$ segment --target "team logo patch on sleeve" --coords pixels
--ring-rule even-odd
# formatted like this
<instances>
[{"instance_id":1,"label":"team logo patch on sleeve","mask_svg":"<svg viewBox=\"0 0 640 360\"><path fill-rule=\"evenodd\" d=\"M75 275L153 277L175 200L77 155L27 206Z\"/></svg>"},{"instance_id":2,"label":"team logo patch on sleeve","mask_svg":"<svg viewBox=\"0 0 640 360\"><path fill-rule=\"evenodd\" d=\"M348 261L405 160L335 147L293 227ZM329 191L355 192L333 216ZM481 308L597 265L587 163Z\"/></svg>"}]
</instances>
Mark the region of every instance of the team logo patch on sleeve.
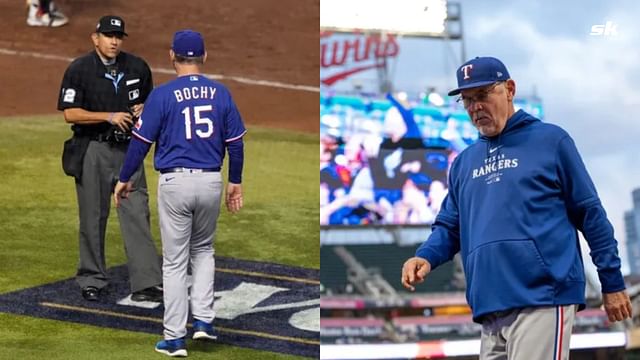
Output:
<instances>
[{"instance_id":1,"label":"team logo patch on sleeve","mask_svg":"<svg viewBox=\"0 0 640 360\"><path fill-rule=\"evenodd\" d=\"M219 333L218 342L232 345L314 358L319 358L320 313L319 270L275 264L234 259L216 256L214 307L216 314L214 325ZM160 336L162 332L163 304L147 301L141 302L131 301L126 264L108 269L110 283L99 302L87 302L82 298L79 287L73 278L0 295L0 312L4 312L98 326L150 333ZM188 286L192 282L189 275L187 282ZM189 339L192 331L188 324Z\"/></svg>"},{"instance_id":2,"label":"team logo patch on sleeve","mask_svg":"<svg viewBox=\"0 0 640 360\"><path fill-rule=\"evenodd\" d=\"M143 122L142 118L139 118L135 125L135 129L140 130L140 129L142 126Z\"/></svg>"},{"instance_id":3,"label":"team logo patch on sleeve","mask_svg":"<svg viewBox=\"0 0 640 360\"><path fill-rule=\"evenodd\" d=\"M63 102L72 103L74 103L76 94L76 92L74 89L68 88L66 89L64 89Z\"/></svg>"}]
</instances>

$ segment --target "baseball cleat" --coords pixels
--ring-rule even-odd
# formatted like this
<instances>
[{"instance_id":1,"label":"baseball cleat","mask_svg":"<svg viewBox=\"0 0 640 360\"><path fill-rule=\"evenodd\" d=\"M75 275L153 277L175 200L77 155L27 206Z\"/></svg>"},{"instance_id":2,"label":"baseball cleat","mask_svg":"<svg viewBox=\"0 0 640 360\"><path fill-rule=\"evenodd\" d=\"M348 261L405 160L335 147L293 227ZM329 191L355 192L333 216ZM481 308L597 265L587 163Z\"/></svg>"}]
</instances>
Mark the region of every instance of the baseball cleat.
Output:
<instances>
[{"instance_id":1,"label":"baseball cleat","mask_svg":"<svg viewBox=\"0 0 640 360\"><path fill-rule=\"evenodd\" d=\"M168 340L162 340L157 343L155 347L155 351L172 357L187 357L188 355L186 348L186 343L184 338L178 338L180 339Z\"/></svg>"},{"instance_id":2,"label":"baseball cleat","mask_svg":"<svg viewBox=\"0 0 640 360\"><path fill-rule=\"evenodd\" d=\"M45 13L45 14L30 16L27 19L27 25L37 27L39 26L44 27L59 27L64 25L68 23L68 19L65 17L61 17Z\"/></svg>"},{"instance_id":3,"label":"baseball cleat","mask_svg":"<svg viewBox=\"0 0 640 360\"><path fill-rule=\"evenodd\" d=\"M195 320L193 324L194 333L192 338L195 340L217 340L217 335L212 325L203 321Z\"/></svg>"},{"instance_id":4,"label":"baseball cleat","mask_svg":"<svg viewBox=\"0 0 640 360\"><path fill-rule=\"evenodd\" d=\"M132 301L147 301L161 303L163 302L163 291L161 287L158 286L154 286L132 293L131 298Z\"/></svg>"},{"instance_id":5,"label":"baseball cleat","mask_svg":"<svg viewBox=\"0 0 640 360\"><path fill-rule=\"evenodd\" d=\"M99 299L100 293L100 289L97 288L93 286L89 286L82 289L82 295L85 300L90 301L98 301Z\"/></svg>"},{"instance_id":6,"label":"baseball cleat","mask_svg":"<svg viewBox=\"0 0 640 360\"><path fill-rule=\"evenodd\" d=\"M39 10L39 6L37 2L30 2L29 5L28 15L27 19L27 23L29 26L40 27L59 27L64 25L68 23L68 18L57 8L53 2L50 3L49 13L45 13Z\"/></svg>"}]
</instances>

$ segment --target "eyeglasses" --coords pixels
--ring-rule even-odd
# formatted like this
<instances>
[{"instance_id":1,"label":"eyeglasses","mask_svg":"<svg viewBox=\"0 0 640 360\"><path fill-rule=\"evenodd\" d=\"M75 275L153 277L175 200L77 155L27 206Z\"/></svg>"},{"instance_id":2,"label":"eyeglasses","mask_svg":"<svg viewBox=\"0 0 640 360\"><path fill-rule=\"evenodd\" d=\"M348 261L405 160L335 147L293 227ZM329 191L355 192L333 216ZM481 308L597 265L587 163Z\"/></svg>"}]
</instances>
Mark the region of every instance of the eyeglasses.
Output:
<instances>
[{"instance_id":1,"label":"eyeglasses","mask_svg":"<svg viewBox=\"0 0 640 360\"><path fill-rule=\"evenodd\" d=\"M467 109L472 105L477 102L486 102L489 96L493 91L497 85L505 82L503 81L496 82L485 90L479 92L475 95L471 97L467 97L459 96L456 100L457 103L462 103L464 108Z\"/></svg>"}]
</instances>

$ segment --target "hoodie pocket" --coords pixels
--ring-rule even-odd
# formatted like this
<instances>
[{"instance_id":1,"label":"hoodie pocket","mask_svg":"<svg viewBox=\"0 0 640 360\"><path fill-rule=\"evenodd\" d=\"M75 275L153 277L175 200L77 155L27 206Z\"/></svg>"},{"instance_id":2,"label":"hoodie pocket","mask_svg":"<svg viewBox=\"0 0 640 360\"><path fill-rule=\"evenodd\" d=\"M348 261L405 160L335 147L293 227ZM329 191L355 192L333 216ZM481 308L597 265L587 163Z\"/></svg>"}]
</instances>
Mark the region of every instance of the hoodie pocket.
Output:
<instances>
[{"instance_id":1,"label":"hoodie pocket","mask_svg":"<svg viewBox=\"0 0 640 360\"><path fill-rule=\"evenodd\" d=\"M550 303L553 298L554 281L550 271L544 262L534 242L529 239L517 239L513 240L501 240L485 244L475 249L469 254L465 271L468 281L467 296L475 316L490 312L528 306Z\"/></svg>"}]
</instances>

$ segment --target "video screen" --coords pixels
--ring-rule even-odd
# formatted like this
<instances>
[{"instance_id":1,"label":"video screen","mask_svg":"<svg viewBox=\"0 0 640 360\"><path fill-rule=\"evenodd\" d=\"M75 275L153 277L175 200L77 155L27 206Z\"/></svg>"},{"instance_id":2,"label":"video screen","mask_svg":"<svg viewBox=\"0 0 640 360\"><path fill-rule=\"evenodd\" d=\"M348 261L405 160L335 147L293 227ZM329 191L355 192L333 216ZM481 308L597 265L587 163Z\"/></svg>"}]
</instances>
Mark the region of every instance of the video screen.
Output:
<instances>
[{"instance_id":1,"label":"video screen","mask_svg":"<svg viewBox=\"0 0 640 360\"><path fill-rule=\"evenodd\" d=\"M456 156L469 145L477 141L479 135L465 110L452 99L435 101L426 94L411 100L403 93L381 95L369 94L341 94L320 92L320 225L404 225L411 224L428 225L432 224L447 193L447 178L449 168ZM514 103L516 110L521 108L539 118L543 118L541 103L537 100L516 99Z\"/></svg>"},{"instance_id":2,"label":"video screen","mask_svg":"<svg viewBox=\"0 0 640 360\"><path fill-rule=\"evenodd\" d=\"M457 154L477 139L478 135L465 112L414 102L389 94L385 97L371 97L360 95L337 95L321 94L320 101L321 126L320 179L321 209L321 225L418 224L432 224L447 192L447 175L449 166Z\"/></svg>"}]
</instances>

